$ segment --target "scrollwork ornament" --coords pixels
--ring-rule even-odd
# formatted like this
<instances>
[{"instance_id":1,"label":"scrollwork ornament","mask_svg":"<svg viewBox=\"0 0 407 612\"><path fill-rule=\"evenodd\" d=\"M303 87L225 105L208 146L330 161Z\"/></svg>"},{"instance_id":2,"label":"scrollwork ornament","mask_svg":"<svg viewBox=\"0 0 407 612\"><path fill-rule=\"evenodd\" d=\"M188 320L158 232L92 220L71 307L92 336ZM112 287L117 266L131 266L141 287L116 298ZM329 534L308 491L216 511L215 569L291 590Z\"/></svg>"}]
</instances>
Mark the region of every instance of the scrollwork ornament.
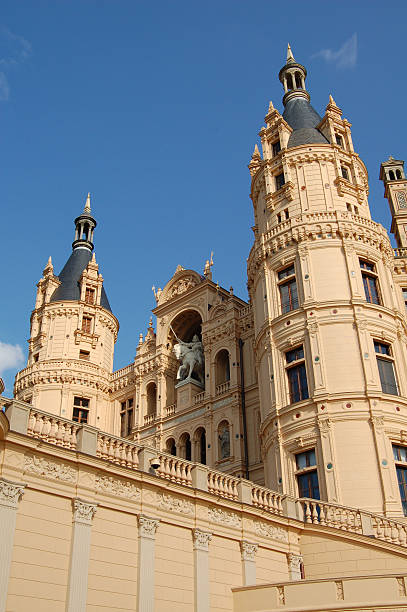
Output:
<instances>
[{"instance_id":1,"label":"scrollwork ornament","mask_svg":"<svg viewBox=\"0 0 407 612\"><path fill-rule=\"evenodd\" d=\"M258 550L258 544L243 540L240 543L242 560L245 561L255 561L255 557Z\"/></svg>"},{"instance_id":2,"label":"scrollwork ornament","mask_svg":"<svg viewBox=\"0 0 407 612\"><path fill-rule=\"evenodd\" d=\"M163 494L157 495L157 504L159 508L187 515L192 515L194 512L194 505L190 501L178 498L173 497L169 495Z\"/></svg>"},{"instance_id":3,"label":"scrollwork ornament","mask_svg":"<svg viewBox=\"0 0 407 612\"><path fill-rule=\"evenodd\" d=\"M22 496L24 492L25 486L24 484L15 483L2 478L0 480L0 506L16 509L19 501Z\"/></svg>"},{"instance_id":4,"label":"scrollwork ornament","mask_svg":"<svg viewBox=\"0 0 407 612\"><path fill-rule=\"evenodd\" d=\"M139 526L139 533L140 537L151 539L155 539L156 532L160 521L159 519L156 519L140 514L138 518Z\"/></svg>"},{"instance_id":5,"label":"scrollwork ornament","mask_svg":"<svg viewBox=\"0 0 407 612\"><path fill-rule=\"evenodd\" d=\"M193 544L194 550L201 550L207 552L209 549L209 543L212 538L212 534L197 528L192 530L193 540Z\"/></svg>"},{"instance_id":6,"label":"scrollwork ornament","mask_svg":"<svg viewBox=\"0 0 407 612\"><path fill-rule=\"evenodd\" d=\"M227 512L219 508L210 508L208 512L208 517L210 521L234 527L241 527L241 518L235 513L231 512Z\"/></svg>"},{"instance_id":7,"label":"scrollwork ornament","mask_svg":"<svg viewBox=\"0 0 407 612\"><path fill-rule=\"evenodd\" d=\"M97 509L97 504L89 502L77 498L73 500L74 515L73 519L75 523L79 523L90 526Z\"/></svg>"},{"instance_id":8,"label":"scrollwork ornament","mask_svg":"<svg viewBox=\"0 0 407 612\"><path fill-rule=\"evenodd\" d=\"M275 527L266 523L260 522L254 522L254 529L257 534L266 537L286 542L288 541L288 534L285 530L280 527Z\"/></svg>"}]
</instances>

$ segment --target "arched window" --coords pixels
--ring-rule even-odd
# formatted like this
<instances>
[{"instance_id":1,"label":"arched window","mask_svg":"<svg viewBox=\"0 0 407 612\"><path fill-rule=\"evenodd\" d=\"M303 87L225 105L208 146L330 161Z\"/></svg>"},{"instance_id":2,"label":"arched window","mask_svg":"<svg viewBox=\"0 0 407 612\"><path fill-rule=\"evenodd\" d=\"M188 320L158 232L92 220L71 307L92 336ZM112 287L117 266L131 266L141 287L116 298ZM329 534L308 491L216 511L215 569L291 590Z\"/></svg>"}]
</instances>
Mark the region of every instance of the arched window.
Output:
<instances>
[{"instance_id":1,"label":"arched window","mask_svg":"<svg viewBox=\"0 0 407 612\"><path fill-rule=\"evenodd\" d=\"M395 175L393 171L394 170L390 170L389 173L389 180L395 180Z\"/></svg>"},{"instance_id":2,"label":"arched window","mask_svg":"<svg viewBox=\"0 0 407 612\"><path fill-rule=\"evenodd\" d=\"M194 437L195 445L195 455L194 460L202 464L206 464L206 433L204 428L199 428L195 433Z\"/></svg>"},{"instance_id":3,"label":"arched window","mask_svg":"<svg viewBox=\"0 0 407 612\"><path fill-rule=\"evenodd\" d=\"M287 86L289 90L292 90L293 88L293 79L291 74L287 74Z\"/></svg>"},{"instance_id":4,"label":"arched window","mask_svg":"<svg viewBox=\"0 0 407 612\"><path fill-rule=\"evenodd\" d=\"M176 446L174 438L169 438L166 442L166 452L174 456L176 456Z\"/></svg>"},{"instance_id":5,"label":"arched window","mask_svg":"<svg viewBox=\"0 0 407 612\"><path fill-rule=\"evenodd\" d=\"M147 414L149 415L156 414L157 391L157 388L155 383L152 382L147 385Z\"/></svg>"},{"instance_id":6,"label":"arched window","mask_svg":"<svg viewBox=\"0 0 407 612\"><path fill-rule=\"evenodd\" d=\"M219 424L218 429L219 454L219 459L225 459L230 457L230 432L229 423L225 420Z\"/></svg>"},{"instance_id":7,"label":"arched window","mask_svg":"<svg viewBox=\"0 0 407 612\"><path fill-rule=\"evenodd\" d=\"M184 433L181 437L179 443L179 447L181 455L184 459L191 461L191 441L190 436L188 433Z\"/></svg>"},{"instance_id":8,"label":"arched window","mask_svg":"<svg viewBox=\"0 0 407 612\"><path fill-rule=\"evenodd\" d=\"M301 89L302 88L302 84L301 77L300 73L297 72L295 75L295 79L296 87L297 88Z\"/></svg>"},{"instance_id":9,"label":"arched window","mask_svg":"<svg viewBox=\"0 0 407 612\"><path fill-rule=\"evenodd\" d=\"M402 179L402 174L399 168L398 170L397 168L396 173L396 178L398 179Z\"/></svg>"},{"instance_id":10,"label":"arched window","mask_svg":"<svg viewBox=\"0 0 407 612\"><path fill-rule=\"evenodd\" d=\"M230 380L230 365L229 354L227 350L223 349L217 353L215 360L215 382L216 386L224 383Z\"/></svg>"}]
</instances>

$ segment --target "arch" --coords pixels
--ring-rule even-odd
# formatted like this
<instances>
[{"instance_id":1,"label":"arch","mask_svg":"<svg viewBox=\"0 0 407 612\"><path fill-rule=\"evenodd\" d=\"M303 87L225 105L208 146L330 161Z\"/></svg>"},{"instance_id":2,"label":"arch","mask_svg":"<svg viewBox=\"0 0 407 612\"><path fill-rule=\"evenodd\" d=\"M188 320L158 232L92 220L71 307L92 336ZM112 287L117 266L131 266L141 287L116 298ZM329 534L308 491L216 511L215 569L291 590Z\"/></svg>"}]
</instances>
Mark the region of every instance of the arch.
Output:
<instances>
[{"instance_id":1,"label":"arch","mask_svg":"<svg viewBox=\"0 0 407 612\"><path fill-rule=\"evenodd\" d=\"M157 398L157 387L155 383L153 382L148 383L148 384L146 388L147 404L147 415L149 415L156 414Z\"/></svg>"},{"instance_id":2,"label":"arch","mask_svg":"<svg viewBox=\"0 0 407 612\"><path fill-rule=\"evenodd\" d=\"M287 76L287 86L288 90L290 90L294 89L293 82L293 77L291 73L288 73Z\"/></svg>"},{"instance_id":3,"label":"arch","mask_svg":"<svg viewBox=\"0 0 407 612\"><path fill-rule=\"evenodd\" d=\"M194 436L194 440L195 452L194 460L202 464L206 465L206 431L204 427L199 427L195 432Z\"/></svg>"},{"instance_id":4,"label":"arch","mask_svg":"<svg viewBox=\"0 0 407 612\"><path fill-rule=\"evenodd\" d=\"M185 342L190 342L196 333L201 339L202 320L202 316L199 310L195 308L188 308L181 311L172 319L168 328L168 340L172 347L177 342L170 328L172 328L178 337Z\"/></svg>"},{"instance_id":5,"label":"arch","mask_svg":"<svg viewBox=\"0 0 407 612\"><path fill-rule=\"evenodd\" d=\"M402 179L402 177L403 179L402 174L400 169L396 169L396 178L398 179Z\"/></svg>"},{"instance_id":6,"label":"arch","mask_svg":"<svg viewBox=\"0 0 407 612\"><path fill-rule=\"evenodd\" d=\"M178 446L180 454L181 457L187 460L191 461L192 449L190 434L186 432L180 436L180 437Z\"/></svg>"},{"instance_id":7,"label":"arch","mask_svg":"<svg viewBox=\"0 0 407 612\"><path fill-rule=\"evenodd\" d=\"M176 456L176 446L175 439L171 437L172 438L168 438L166 442L166 452L174 456Z\"/></svg>"},{"instance_id":8,"label":"arch","mask_svg":"<svg viewBox=\"0 0 407 612\"><path fill-rule=\"evenodd\" d=\"M230 452L230 428L228 420L222 420L218 426L218 456L220 460L226 459L230 457L231 453Z\"/></svg>"},{"instance_id":9,"label":"arch","mask_svg":"<svg viewBox=\"0 0 407 612\"><path fill-rule=\"evenodd\" d=\"M390 170L389 173L389 180L395 180L395 175L393 171L394 170Z\"/></svg>"},{"instance_id":10,"label":"arch","mask_svg":"<svg viewBox=\"0 0 407 612\"><path fill-rule=\"evenodd\" d=\"M215 359L215 385L217 386L226 382L230 381L230 362L229 353L226 349L222 349L216 354Z\"/></svg>"},{"instance_id":11,"label":"arch","mask_svg":"<svg viewBox=\"0 0 407 612\"><path fill-rule=\"evenodd\" d=\"M301 75L299 72L296 72L295 75L295 82L296 88L300 89L302 88L302 84Z\"/></svg>"}]
</instances>

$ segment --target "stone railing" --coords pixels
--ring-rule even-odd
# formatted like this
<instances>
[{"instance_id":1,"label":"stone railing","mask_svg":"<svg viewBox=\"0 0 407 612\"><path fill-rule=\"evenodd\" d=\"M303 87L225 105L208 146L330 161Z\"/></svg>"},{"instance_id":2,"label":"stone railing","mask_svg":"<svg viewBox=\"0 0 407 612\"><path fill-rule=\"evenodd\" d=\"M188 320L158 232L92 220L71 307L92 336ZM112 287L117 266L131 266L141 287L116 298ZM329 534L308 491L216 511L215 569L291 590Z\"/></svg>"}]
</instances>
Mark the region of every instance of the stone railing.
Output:
<instances>
[{"instance_id":1,"label":"stone railing","mask_svg":"<svg viewBox=\"0 0 407 612\"><path fill-rule=\"evenodd\" d=\"M176 403L174 403L170 405L165 407L165 414L167 417L170 416L174 415L176 410Z\"/></svg>"},{"instance_id":2,"label":"stone railing","mask_svg":"<svg viewBox=\"0 0 407 612\"><path fill-rule=\"evenodd\" d=\"M241 480L241 479L231 476L227 474L209 469L207 474L208 484L208 492L228 499L237 500L238 498L238 486Z\"/></svg>"},{"instance_id":3,"label":"stone railing","mask_svg":"<svg viewBox=\"0 0 407 612\"><path fill-rule=\"evenodd\" d=\"M276 492L261 486L255 485L252 488L251 497L252 495L252 504L271 513L279 515L283 515L283 500L286 496L280 494Z\"/></svg>"},{"instance_id":4,"label":"stone railing","mask_svg":"<svg viewBox=\"0 0 407 612\"><path fill-rule=\"evenodd\" d=\"M113 381L129 373L134 371L134 364L132 363L125 367L112 373L111 376L111 381Z\"/></svg>"},{"instance_id":5,"label":"stone railing","mask_svg":"<svg viewBox=\"0 0 407 612\"><path fill-rule=\"evenodd\" d=\"M35 409L31 409L29 415L27 427L27 435L40 440L66 448L75 450L77 446L77 433L80 428L80 424L61 417L51 415L47 413Z\"/></svg>"},{"instance_id":6,"label":"stone railing","mask_svg":"<svg viewBox=\"0 0 407 612\"><path fill-rule=\"evenodd\" d=\"M96 456L100 458L111 462L118 465L132 469L138 469L139 463L138 454L143 447L133 442L101 432L98 432L97 437L97 445Z\"/></svg>"},{"instance_id":7,"label":"stone railing","mask_svg":"<svg viewBox=\"0 0 407 612\"><path fill-rule=\"evenodd\" d=\"M186 460L182 459L178 457L162 453L158 453L157 456L159 460L159 466L156 470L156 474L160 477L171 481L175 483L184 485L192 488L192 469L195 464Z\"/></svg>"},{"instance_id":8,"label":"stone railing","mask_svg":"<svg viewBox=\"0 0 407 612\"><path fill-rule=\"evenodd\" d=\"M226 381L226 382L216 386L215 392L216 396L221 395L228 392L230 389L230 381Z\"/></svg>"},{"instance_id":9,"label":"stone railing","mask_svg":"<svg viewBox=\"0 0 407 612\"><path fill-rule=\"evenodd\" d=\"M144 424L145 426L150 425L155 422L156 414L154 413L152 414L148 414L144 416Z\"/></svg>"},{"instance_id":10,"label":"stone railing","mask_svg":"<svg viewBox=\"0 0 407 612\"><path fill-rule=\"evenodd\" d=\"M248 305L240 309L238 316L240 318L242 318L251 313L252 309L251 305Z\"/></svg>"},{"instance_id":11,"label":"stone railing","mask_svg":"<svg viewBox=\"0 0 407 612\"><path fill-rule=\"evenodd\" d=\"M201 391L203 392L198 393L193 397L193 401L194 405L196 405L202 402L205 398L205 391Z\"/></svg>"},{"instance_id":12,"label":"stone railing","mask_svg":"<svg viewBox=\"0 0 407 612\"><path fill-rule=\"evenodd\" d=\"M407 548L407 524L397 520L363 510L338 505L311 499L301 499L297 501L301 508L300 513L305 523L324 526L376 538L380 540L392 543Z\"/></svg>"},{"instance_id":13,"label":"stone railing","mask_svg":"<svg viewBox=\"0 0 407 612\"><path fill-rule=\"evenodd\" d=\"M394 256L397 258L403 258L407 257L407 248L403 247L404 248L397 248L393 249L394 251Z\"/></svg>"}]
</instances>

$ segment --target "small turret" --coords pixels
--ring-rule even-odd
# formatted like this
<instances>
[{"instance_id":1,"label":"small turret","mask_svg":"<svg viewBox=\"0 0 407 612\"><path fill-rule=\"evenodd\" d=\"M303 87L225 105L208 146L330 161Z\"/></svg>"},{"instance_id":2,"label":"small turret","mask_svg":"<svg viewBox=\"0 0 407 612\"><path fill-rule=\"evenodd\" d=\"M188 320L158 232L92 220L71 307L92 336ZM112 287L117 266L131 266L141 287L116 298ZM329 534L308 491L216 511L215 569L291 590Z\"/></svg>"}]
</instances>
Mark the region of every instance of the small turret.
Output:
<instances>
[{"instance_id":1,"label":"small turret","mask_svg":"<svg viewBox=\"0 0 407 612\"><path fill-rule=\"evenodd\" d=\"M388 201L392 217L391 231L394 235L399 248L403 248L407 247L407 181L405 177L404 164L404 160L397 160L390 156L389 159L381 164L379 178L383 181L385 189L384 196Z\"/></svg>"},{"instance_id":2,"label":"small turret","mask_svg":"<svg viewBox=\"0 0 407 612\"><path fill-rule=\"evenodd\" d=\"M90 193L88 193L84 209L81 215L75 219L75 224L76 228L75 235L75 239L72 245L73 249L82 248L86 248L92 251L94 247L93 242L93 234L97 223L91 214Z\"/></svg>"}]
</instances>

